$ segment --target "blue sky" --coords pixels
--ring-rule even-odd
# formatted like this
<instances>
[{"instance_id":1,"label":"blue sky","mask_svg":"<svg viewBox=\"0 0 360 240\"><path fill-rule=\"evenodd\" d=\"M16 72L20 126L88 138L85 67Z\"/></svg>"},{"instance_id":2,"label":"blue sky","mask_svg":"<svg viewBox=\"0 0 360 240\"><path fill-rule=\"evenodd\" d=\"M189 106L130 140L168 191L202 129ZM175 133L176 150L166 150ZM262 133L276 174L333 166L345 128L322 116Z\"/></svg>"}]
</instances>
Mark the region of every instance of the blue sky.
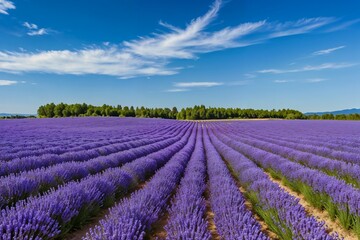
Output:
<instances>
[{"instance_id":1,"label":"blue sky","mask_svg":"<svg viewBox=\"0 0 360 240\"><path fill-rule=\"evenodd\" d=\"M207 1L129 0L117 1L113 0L99 1L0 0L0 112L21 113L35 113L38 106L50 102L80 103L84 102L97 105L115 104L155 107L183 107L196 105L270 109L292 108L304 111L318 111L360 107L360 22L360 1L265 1L221 0Z\"/></svg>"}]
</instances>

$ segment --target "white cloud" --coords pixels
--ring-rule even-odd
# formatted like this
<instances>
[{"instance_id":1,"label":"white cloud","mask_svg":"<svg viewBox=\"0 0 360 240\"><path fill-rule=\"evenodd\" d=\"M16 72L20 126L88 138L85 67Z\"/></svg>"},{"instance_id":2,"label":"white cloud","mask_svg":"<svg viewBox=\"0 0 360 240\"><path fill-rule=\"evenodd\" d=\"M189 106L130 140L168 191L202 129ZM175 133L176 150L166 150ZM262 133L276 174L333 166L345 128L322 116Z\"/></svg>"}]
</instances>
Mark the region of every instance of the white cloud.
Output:
<instances>
[{"instance_id":1,"label":"white cloud","mask_svg":"<svg viewBox=\"0 0 360 240\"><path fill-rule=\"evenodd\" d=\"M266 69L258 71L260 73L270 73L275 74L292 73L310 71L316 71L328 69L338 69L351 67L357 65L359 65L355 63L324 63L324 64L313 66L309 65L302 68L292 69Z\"/></svg>"},{"instance_id":2,"label":"white cloud","mask_svg":"<svg viewBox=\"0 0 360 240\"><path fill-rule=\"evenodd\" d=\"M237 81L229 82L225 85L232 86L242 86L247 85L251 82L248 80L244 80L242 81Z\"/></svg>"},{"instance_id":3,"label":"white cloud","mask_svg":"<svg viewBox=\"0 0 360 240\"><path fill-rule=\"evenodd\" d=\"M16 8L13 2L6 0L0 0L0 14L3 14L8 15L8 10L14 9Z\"/></svg>"},{"instance_id":4,"label":"white cloud","mask_svg":"<svg viewBox=\"0 0 360 240\"><path fill-rule=\"evenodd\" d=\"M32 31L29 31L27 34L30 36L36 36L47 35L49 33L47 29L43 28L40 29Z\"/></svg>"},{"instance_id":5,"label":"white cloud","mask_svg":"<svg viewBox=\"0 0 360 240\"><path fill-rule=\"evenodd\" d=\"M319 18L303 19L294 22L276 23L269 23L263 21L243 23L236 26L209 31L210 25L217 16L222 4L222 0L215 0L206 14L193 20L182 29L160 21L160 25L167 28L167 32L154 33L153 35L133 40L126 41L121 44L104 43L99 46L78 50L69 50L26 52L22 51L16 52L0 51L0 71L17 73L28 72L39 72L57 74L73 74L77 75L90 74L98 74L114 76L123 79L144 76L167 75L177 74L181 68L168 67L173 59L196 59L201 54L231 48L247 46L260 43L267 39L297 34L306 33L336 20L332 18ZM24 26L28 29L28 35L33 36L47 34L51 30L43 28L39 28L36 24L25 22Z\"/></svg>"},{"instance_id":6,"label":"white cloud","mask_svg":"<svg viewBox=\"0 0 360 240\"><path fill-rule=\"evenodd\" d=\"M311 83L316 83L320 82L327 81L327 79L321 78L313 78L311 79L307 79L306 82Z\"/></svg>"},{"instance_id":7,"label":"white cloud","mask_svg":"<svg viewBox=\"0 0 360 240\"><path fill-rule=\"evenodd\" d=\"M223 85L223 83L219 82L177 82L179 83L174 83L174 86L179 88L183 88L200 87L211 87Z\"/></svg>"},{"instance_id":8,"label":"white cloud","mask_svg":"<svg viewBox=\"0 0 360 240\"><path fill-rule=\"evenodd\" d=\"M17 81L7 80L0 80L0 86L7 86L14 85L18 83Z\"/></svg>"},{"instance_id":9,"label":"white cloud","mask_svg":"<svg viewBox=\"0 0 360 240\"><path fill-rule=\"evenodd\" d=\"M172 58L189 59L196 58L196 53L203 53L215 51L227 48L236 47L246 45L246 43L240 43L236 40L257 30L265 24L265 21L250 23L246 23L233 27L229 27L213 32L204 32L208 26L216 17L221 6L221 0L216 0L209 10L205 15L193 20L183 29L171 25L160 21L161 25L169 29L169 33L156 34L152 37L144 37L137 40L128 41L124 43L127 48L127 51L143 57L160 58Z\"/></svg>"},{"instance_id":10,"label":"white cloud","mask_svg":"<svg viewBox=\"0 0 360 240\"><path fill-rule=\"evenodd\" d=\"M220 86L224 84L220 82L176 82L172 84L174 88L166 90L166 92L181 92L190 91L192 87L193 88L206 88Z\"/></svg>"},{"instance_id":11,"label":"white cloud","mask_svg":"<svg viewBox=\"0 0 360 240\"><path fill-rule=\"evenodd\" d=\"M96 48L94 49L88 49L77 51L70 51L66 50L60 51L47 51L36 53L0 52L0 68L2 71L15 73L20 72L37 72L63 74L71 74L75 75L92 74L107 75L127 78L125 77L156 75L166 75L175 74L177 70L165 69L165 62L161 61L149 61L144 59L138 58L131 54L122 52L115 48L108 48L104 49Z\"/></svg>"},{"instance_id":12,"label":"white cloud","mask_svg":"<svg viewBox=\"0 0 360 240\"><path fill-rule=\"evenodd\" d=\"M23 25L25 27L28 29L27 35L32 36L39 36L49 34L49 29L43 28L39 28L38 25L34 24L35 23L24 22Z\"/></svg>"},{"instance_id":13,"label":"white cloud","mask_svg":"<svg viewBox=\"0 0 360 240\"><path fill-rule=\"evenodd\" d=\"M314 56L325 55L326 55L338 50L345 48L345 46L338 46L340 47L336 47L322 50L317 51L311 54Z\"/></svg>"},{"instance_id":14,"label":"white cloud","mask_svg":"<svg viewBox=\"0 0 360 240\"><path fill-rule=\"evenodd\" d=\"M247 78L255 78L256 76L257 75L250 73L244 74L244 77Z\"/></svg>"},{"instance_id":15,"label":"white cloud","mask_svg":"<svg viewBox=\"0 0 360 240\"><path fill-rule=\"evenodd\" d=\"M340 24L325 31L328 32L333 32L345 29L351 26L360 22L360 19L353 19L355 20L350 20Z\"/></svg>"},{"instance_id":16,"label":"white cloud","mask_svg":"<svg viewBox=\"0 0 360 240\"><path fill-rule=\"evenodd\" d=\"M294 82L294 80L275 80L272 82L277 83L285 83Z\"/></svg>"},{"instance_id":17,"label":"white cloud","mask_svg":"<svg viewBox=\"0 0 360 240\"><path fill-rule=\"evenodd\" d=\"M38 29L38 26L35 24L27 22L25 22L24 21L23 26L30 30L37 29Z\"/></svg>"},{"instance_id":18,"label":"white cloud","mask_svg":"<svg viewBox=\"0 0 360 240\"><path fill-rule=\"evenodd\" d=\"M169 89L165 91L167 92L184 92L189 91L189 89L175 88L173 89Z\"/></svg>"},{"instance_id":19,"label":"white cloud","mask_svg":"<svg viewBox=\"0 0 360 240\"><path fill-rule=\"evenodd\" d=\"M269 38L281 37L302 34L307 33L316 29L327 25L336 21L336 19L331 17L319 17L317 18L306 18L295 21L290 21L282 23L271 24L270 26L274 31L274 32L270 34Z\"/></svg>"}]
</instances>

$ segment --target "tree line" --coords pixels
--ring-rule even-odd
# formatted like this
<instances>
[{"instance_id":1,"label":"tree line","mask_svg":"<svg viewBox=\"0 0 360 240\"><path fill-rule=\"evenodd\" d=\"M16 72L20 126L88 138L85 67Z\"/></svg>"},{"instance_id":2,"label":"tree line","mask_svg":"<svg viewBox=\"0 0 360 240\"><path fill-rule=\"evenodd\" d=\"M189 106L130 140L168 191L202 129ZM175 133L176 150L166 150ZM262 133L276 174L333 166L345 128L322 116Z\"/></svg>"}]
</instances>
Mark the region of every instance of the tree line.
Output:
<instances>
[{"instance_id":1,"label":"tree line","mask_svg":"<svg viewBox=\"0 0 360 240\"><path fill-rule=\"evenodd\" d=\"M308 115L307 117L308 119L317 120L360 120L360 114L356 113L354 114L338 114L336 115L332 114L314 115Z\"/></svg>"},{"instance_id":2,"label":"tree line","mask_svg":"<svg viewBox=\"0 0 360 240\"><path fill-rule=\"evenodd\" d=\"M245 119L264 118L296 119L306 119L305 115L299 111L290 109L270 110L264 110L233 108L224 108L206 107L202 105L186 108L182 108L179 112L176 107L170 108L155 108L124 106L119 105L115 106L108 105L96 106L90 105L85 103L81 104L49 103L50 104L43 105L39 107L37 113L39 118L68 117L104 116L115 117L130 117L153 118L159 118L185 120L195 120L218 119L243 118Z\"/></svg>"},{"instance_id":3,"label":"tree line","mask_svg":"<svg viewBox=\"0 0 360 240\"><path fill-rule=\"evenodd\" d=\"M32 115L27 116L21 115L13 115L9 116L0 116L0 119L21 119L32 118L36 118L36 116Z\"/></svg>"}]
</instances>

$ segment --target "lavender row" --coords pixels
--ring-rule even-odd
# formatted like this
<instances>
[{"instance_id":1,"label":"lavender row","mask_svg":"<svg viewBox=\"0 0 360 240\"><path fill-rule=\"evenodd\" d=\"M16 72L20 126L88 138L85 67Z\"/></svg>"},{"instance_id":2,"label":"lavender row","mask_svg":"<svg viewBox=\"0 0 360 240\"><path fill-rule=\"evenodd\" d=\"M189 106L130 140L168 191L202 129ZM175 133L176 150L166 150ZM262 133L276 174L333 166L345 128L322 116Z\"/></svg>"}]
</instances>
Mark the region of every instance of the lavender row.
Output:
<instances>
[{"instance_id":1,"label":"lavender row","mask_svg":"<svg viewBox=\"0 0 360 240\"><path fill-rule=\"evenodd\" d=\"M221 135L220 139L228 145L252 159L256 163L266 169L272 170L286 179L294 190L302 192L308 201L315 206L326 209L332 217L337 217L342 225L346 228L352 228L360 237L360 190L356 189L349 185L344 181L325 174L316 170L310 169L300 164L289 161L289 160L274 154L234 140L218 133L217 136Z\"/></svg>"},{"instance_id":2,"label":"lavender row","mask_svg":"<svg viewBox=\"0 0 360 240\"><path fill-rule=\"evenodd\" d=\"M136 146L131 146L133 138L124 139L125 142L123 142L107 146L103 146L98 148L76 152L68 152L64 154L59 155L53 154L49 154L43 155L39 157L29 157L17 159L13 160L9 162L0 162L0 176L5 176L13 173L17 173L25 171L38 169L68 162L83 162L97 157L104 156L118 152L122 150L128 149Z\"/></svg>"},{"instance_id":3,"label":"lavender row","mask_svg":"<svg viewBox=\"0 0 360 240\"><path fill-rule=\"evenodd\" d=\"M112 168L107 170L100 174L93 175L86 178L79 182L72 182L67 184L40 197L33 197L29 198L25 201L18 202L15 207L7 208L1 211L0 220L0 233L1 239L47 239L62 236L74 227L78 227L82 224L101 208L107 206L113 202L116 197L120 197L136 186L140 182L144 180L165 164L173 155L185 146L191 132L191 128L182 139L173 145L144 157L139 158L127 164L120 168Z\"/></svg>"},{"instance_id":4,"label":"lavender row","mask_svg":"<svg viewBox=\"0 0 360 240\"><path fill-rule=\"evenodd\" d=\"M130 133L125 134L127 131L122 132L121 138L114 138L106 140L97 140L97 142L87 143L88 144L78 146L76 143L74 147L65 148L67 147L63 146L60 154L51 152L42 154L35 154L31 151L25 151L24 156L22 155L17 158L8 160L9 161L13 160L16 161L21 161L21 158L25 157L28 159L34 159L45 156L49 157L53 156L54 157L61 157L69 152L76 155L76 152L80 153L86 150L92 150L104 148L108 146L125 142L133 140L141 139L146 132L138 130L141 132L134 135L130 135ZM151 135L156 133L160 130L156 129L149 132L146 134ZM171 126L166 129L161 129L163 131L171 130L175 126ZM73 144L79 140L76 138L71 139ZM92 136L93 139L96 136ZM39 150L41 152L41 146ZM6 153L5 155L2 157L6 157ZM58 141L61 143L63 141Z\"/></svg>"},{"instance_id":5,"label":"lavender row","mask_svg":"<svg viewBox=\"0 0 360 240\"><path fill-rule=\"evenodd\" d=\"M32 149L27 148L19 147L19 149L11 149L14 151L9 151L8 149L2 150L0 153L1 158L0 159L2 161L10 161L17 158L29 157L31 156L38 157L42 155L49 154L59 155L68 152L81 151L113 144L123 141L127 138L131 137L140 139L143 133L137 134L137 136L132 135L124 133L121 136L121 137L103 140L101 140L94 142L90 142L91 140L87 140L76 138L70 139L67 143L63 140L57 142L57 144L52 143L51 146L46 146L46 147L39 145L34 145ZM94 139L94 136L91 138Z\"/></svg>"},{"instance_id":6,"label":"lavender row","mask_svg":"<svg viewBox=\"0 0 360 240\"><path fill-rule=\"evenodd\" d=\"M209 240L211 236L208 227L208 223L205 218L206 204L203 195L206 188L205 178L206 174L205 158L204 149L202 141L202 128L199 128L198 131L195 148L184 174L179 187L169 209L169 220L164 228L167 233L166 240L185 239L198 239Z\"/></svg>"},{"instance_id":7,"label":"lavender row","mask_svg":"<svg viewBox=\"0 0 360 240\"><path fill-rule=\"evenodd\" d=\"M297 140L306 140L310 139L321 144L335 144L342 147L346 146L355 149L360 147L360 140L358 137L360 133L359 125L357 122L345 121L306 121L297 120L293 121L262 121L232 122L228 125L234 126L238 131L242 133L263 136L268 136L272 137L274 132L275 135L282 135L290 139Z\"/></svg>"},{"instance_id":8,"label":"lavender row","mask_svg":"<svg viewBox=\"0 0 360 240\"><path fill-rule=\"evenodd\" d=\"M338 158L341 160L341 155L347 153L356 154L360 154L360 149L357 147L349 147L347 140L346 142L338 140L336 143L328 141L329 139L322 137L312 138L307 136L300 133L292 137L288 137L288 133L287 133L285 128L280 131L276 131L273 129L269 129L266 134L262 133L260 136L268 141L277 141L285 143L294 144L298 145L300 147L305 151L309 151L314 153L320 155L327 157ZM257 136L257 134L251 134L251 136Z\"/></svg>"},{"instance_id":9,"label":"lavender row","mask_svg":"<svg viewBox=\"0 0 360 240\"><path fill-rule=\"evenodd\" d=\"M297 162L306 166L312 168L318 169L327 173L343 179L347 182L357 187L360 187L360 165L352 164L341 161L330 159L309 153L298 151L288 147L282 146L264 141L260 140L256 140L246 137L240 137L230 132L227 132L227 135L233 139L275 154L289 159L292 161Z\"/></svg>"},{"instance_id":10,"label":"lavender row","mask_svg":"<svg viewBox=\"0 0 360 240\"><path fill-rule=\"evenodd\" d=\"M175 125L171 121L142 121L134 118L130 121L122 119L93 119L88 119L40 119L33 121L28 120L5 122L0 126L0 130L3 137L0 141L0 159L2 159L1 155L12 152L17 149L29 152L33 150L40 151L43 149L56 146L65 148L93 142L95 137L96 141L109 140L128 134L136 134L140 131L144 131L153 129L159 126L158 122L161 122L163 127Z\"/></svg>"},{"instance_id":11,"label":"lavender row","mask_svg":"<svg viewBox=\"0 0 360 240\"><path fill-rule=\"evenodd\" d=\"M73 152L67 153L60 155L44 155L40 157L34 157L17 159L10 162L0 162L0 176L4 176L12 173L16 173L24 171L29 170L45 167L47 167L61 163L74 161L77 162L81 162L86 161L92 158L111 154L126 149L138 146L136 145L131 145L131 141L129 144L125 144L126 142L120 143L109 146L78 152ZM162 133L160 131L160 136Z\"/></svg>"},{"instance_id":12,"label":"lavender row","mask_svg":"<svg viewBox=\"0 0 360 240\"><path fill-rule=\"evenodd\" d=\"M4 158L0 162L4 163L14 161L21 161L22 158L28 159L33 159L47 157L60 157L69 153L74 154L83 152L87 150L92 150L104 148L108 147L115 144L120 144L128 141L142 139L141 135L139 136L127 136L123 135L122 138L118 139L100 141L92 143L88 143L84 145L68 147L68 148L64 146L52 148L53 150L44 149L37 146L38 151L24 151L20 154L2 154L2 158ZM76 142L78 140L73 138L72 142Z\"/></svg>"},{"instance_id":13,"label":"lavender row","mask_svg":"<svg viewBox=\"0 0 360 240\"><path fill-rule=\"evenodd\" d=\"M271 181L265 173L250 160L243 155L228 146L222 142L211 133L211 139L215 147L230 165L235 173L237 178L241 184L247 190L247 194L252 201L258 213L275 233L282 239L325 239L323 240L338 239L337 235L331 236L327 234L326 229L323 222L319 222L312 216L308 216L304 208L299 204L299 200L289 194L275 183Z\"/></svg>"},{"instance_id":14,"label":"lavender row","mask_svg":"<svg viewBox=\"0 0 360 240\"><path fill-rule=\"evenodd\" d=\"M232 124L240 133L255 136L274 138L274 137L281 138L286 141L290 141L296 143L306 143L324 148L330 148L331 151L336 150L358 154L359 153L360 142L357 136L360 134L359 129L357 124L353 122L339 121L334 122L318 121L284 121L280 122L276 121L268 121L260 123L249 123L244 126L236 123Z\"/></svg>"},{"instance_id":15,"label":"lavender row","mask_svg":"<svg viewBox=\"0 0 360 240\"><path fill-rule=\"evenodd\" d=\"M85 162L69 162L57 165L44 169L44 168L33 170L15 175L11 175L6 177L0 178L0 209L19 200L24 199L30 196L57 186L73 180L78 180L84 178L89 175L101 172L108 168L120 166L139 157L149 154L152 152L157 151L170 145L181 139L181 137L187 129L184 128L161 138L150 140L138 140L132 144L135 147L106 156L102 156Z\"/></svg>"},{"instance_id":16,"label":"lavender row","mask_svg":"<svg viewBox=\"0 0 360 240\"><path fill-rule=\"evenodd\" d=\"M267 142L287 147L295 149L304 152L308 152L309 154L320 155L319 157L325 158L325 157L349 163L360 164L360 157L359 153L345 152L327 148L310 145L305 143L306 144L302 144L299 142L291 142L288 140L279 140L262 136L260 137L256 135L255 135L250 136L257 139L266 140L266 143Z\"/></svg>"},{"instance_id":17,"label":"lavender row","mask_svg":"<svg viewBox=\"0 0 360 240\"><path fill-rule=\"evenodd\" d=\"M108 139L102 140L98 140L95 142L88 142L89 140L94 141L94 136L93 136L83 143L80 142L87 139L80 138L80 139L74 136L70 139L66 140L70 143L69 144L65 144L63 139L55 144L51 142L51 146L47 148L38 145L34 145L34 149L33 150L20 146L21 151L13 152L16 151L13 147L11 151L7 150L0 151L0 158L4 161L9 161L14 158L18 158L34 156L38 157L38 156L46 154L55 154L59 155L68 152L72 152L92 149L123 142L127 141L127 138L131 138L135 140L140 139L145 135L150 135L158 132L160 129L150 129L146 127L142 129L138 129L136 133L125 128L120 132L115 133L117 134L111 133ZM171 125L160 130L170 130L176 126L176 124L173 126ZM113 137L118 135L120 137Z\"/></svg>"},{"instance_id":18,"label":"lavender row","mask_svg":"<svg viewBox=\"0 0 360 240\"><path fill-rule=\"evenodd\" d=\"M193 151L195 143L196 129L194 128L193 132L188 142L182 150L174 155L168 163L160 170L156 174L147 184L144 188L134 193L128 198L123 200L117 205L111 209L109 214L96 226L89 231L84 239L100 240L101 239L127 240L138 239L144 239L146 230L147 232L153 223L157 221L164 210L170 197L181 177Z\"/></svg>"},{"instance_id":19,"label":"lavender row","mask_svg":"<svg viewBox=\"0 0 360 240\"><path fill-rule=\"evenodd\" d=\"M254 218L251 212L245 207L245 199L237 187L236 184L221 157L212 144L206 131L205 130L204 139L204 144L206 152L209 181L210 199L211 208L214 213L214 220L217 231L222 238L231 240L234 239L269 239L261 230L261 226Z\"/></svg>"}]
</instances>

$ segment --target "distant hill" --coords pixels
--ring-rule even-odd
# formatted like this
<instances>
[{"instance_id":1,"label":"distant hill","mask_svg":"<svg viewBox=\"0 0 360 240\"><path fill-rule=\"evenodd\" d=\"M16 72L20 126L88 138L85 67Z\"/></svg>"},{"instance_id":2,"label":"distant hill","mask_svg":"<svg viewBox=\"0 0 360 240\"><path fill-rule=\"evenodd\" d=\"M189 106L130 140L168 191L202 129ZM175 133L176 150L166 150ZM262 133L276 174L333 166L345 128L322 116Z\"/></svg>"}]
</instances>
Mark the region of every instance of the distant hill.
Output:
<instances>
[{"instance_id":1,"label":"distant hill","mask_svg":"<svg viewBox=\"0 0 360 240\"><path fill-rule=\"evenodd\" d=\"M347 109L334 111L324 112L309 112L304 114L307 115L318 115L331 114L335 115L346 114L344 115L349 114L356 114L354 113L360 114L360 108L353 108L351 109Z\"/></svg>"}]
</instances>

